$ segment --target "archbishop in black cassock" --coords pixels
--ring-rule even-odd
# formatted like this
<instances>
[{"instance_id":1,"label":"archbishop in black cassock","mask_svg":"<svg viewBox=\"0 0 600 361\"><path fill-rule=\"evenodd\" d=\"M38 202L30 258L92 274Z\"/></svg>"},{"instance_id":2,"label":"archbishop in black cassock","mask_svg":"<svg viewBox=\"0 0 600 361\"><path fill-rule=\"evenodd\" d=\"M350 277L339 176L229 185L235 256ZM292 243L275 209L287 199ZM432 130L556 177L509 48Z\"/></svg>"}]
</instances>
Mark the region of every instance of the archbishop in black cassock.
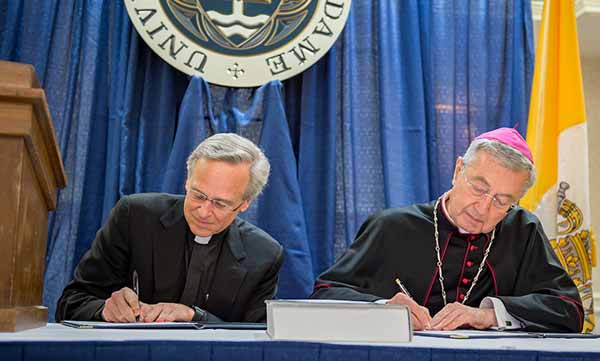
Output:
<instances>
[{"instance_id":1,"label":"archbishop in black cassock","mask_svg":"<svg viewBox=\"0 0 600 361\"><path fill-rule=\"evenodd\" d=\"M461 327L521 329L533 331L580 332L583 325L583 310L576 286L559 263L537 217L515 204L533 182L534 176L530 153L519 135L515 145L504 139L486 138L482 135L473 142L463 157L457 160L452 189L434 202L387 210L371 217L362 225L353 244L334 266L318 277L312 298L389 302L408 305L411 310L415 328L448 330ZM516 131L501 128L491 135L508 135L514 141ZM399 280L412 297L400 291Z\"/></svg>"}]
</instances>

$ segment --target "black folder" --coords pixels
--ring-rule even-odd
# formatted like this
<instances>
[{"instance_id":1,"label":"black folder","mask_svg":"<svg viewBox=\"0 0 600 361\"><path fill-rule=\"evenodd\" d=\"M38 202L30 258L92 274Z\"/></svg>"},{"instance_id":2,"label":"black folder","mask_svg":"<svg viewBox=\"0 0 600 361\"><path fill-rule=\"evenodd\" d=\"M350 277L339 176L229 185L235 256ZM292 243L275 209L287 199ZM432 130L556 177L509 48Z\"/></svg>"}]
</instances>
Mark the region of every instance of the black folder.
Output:
<instances>
[{"instance_id":1,"label":"black folder","mask_svg":"<svg viewBox=\"0 0 600 361\"><path fill-rule=\"evenodd\" d=\"M61 323L66 326L81 329L193 329L197 330L218 329L243 330L266 330L266 324L262 323L230 322L158 322L146 323L142 322L128 323L116 323L106 322L65 320Z\"/></svg>"}]
</instances>

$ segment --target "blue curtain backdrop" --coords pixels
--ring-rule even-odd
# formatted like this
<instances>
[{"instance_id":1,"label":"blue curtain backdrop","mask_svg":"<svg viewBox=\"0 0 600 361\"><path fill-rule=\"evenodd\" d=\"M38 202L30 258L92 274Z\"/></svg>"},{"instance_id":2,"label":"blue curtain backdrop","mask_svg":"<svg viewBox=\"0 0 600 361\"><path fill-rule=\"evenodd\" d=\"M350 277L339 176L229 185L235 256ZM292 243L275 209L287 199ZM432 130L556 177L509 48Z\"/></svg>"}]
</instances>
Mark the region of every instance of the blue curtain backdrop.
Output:
<instances>
[{"instance_id":1,"label":"blue curtain backdrop","mask_svg":"<svg viewBox=\"0 0 600 361\"><path fill-rule=\"evenodd\" d=\"M449 188L455 159L475 135L498 126L516 126L525 133L533 65L533 33L529 0L460 0L354 1L346 29L332 50L308 71L281 84L275 82L256 89L228 89L206 84L176 71L151 52L131 26L122 1L0 0L0 59L34 64L47 96L69 182L68 187L59 192L57 211L51 214L47 250L44 301L52 316L57 298L115 202L126 193L158 191L181 192L185 176L183 160L188 150L206 136L218 131L235 131L258 142L274 164L269 186L244 216L273 234L286 248L286 260L281 275L279 297L307 297L315 276L331 264L348 245L362 220L380 209L431 200Z\"/></svg>"}]
</instances>

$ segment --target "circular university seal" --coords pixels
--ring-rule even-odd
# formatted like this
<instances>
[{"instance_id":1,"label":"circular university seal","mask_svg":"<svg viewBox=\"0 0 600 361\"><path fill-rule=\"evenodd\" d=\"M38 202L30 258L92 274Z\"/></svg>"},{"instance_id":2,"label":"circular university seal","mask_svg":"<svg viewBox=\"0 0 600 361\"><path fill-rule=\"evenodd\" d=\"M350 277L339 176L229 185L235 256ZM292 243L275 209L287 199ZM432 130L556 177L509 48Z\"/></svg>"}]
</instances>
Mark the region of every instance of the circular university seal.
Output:
<instances>
[{"instance_id":1,"label":"circular university seal","mask_svg":"<svg viewBox=\"0 0 600 361\"><path fill-rule=\"evenodd\" d=\"M211 83L233 87L259 86L273 79L283 80L302 72L323 56L333 44L343 29L350 9L351 0L124 0L129 16L137 31L147 44L164 60L179 70L191 75L198 74Z\"/></svg>"}]
</instances>

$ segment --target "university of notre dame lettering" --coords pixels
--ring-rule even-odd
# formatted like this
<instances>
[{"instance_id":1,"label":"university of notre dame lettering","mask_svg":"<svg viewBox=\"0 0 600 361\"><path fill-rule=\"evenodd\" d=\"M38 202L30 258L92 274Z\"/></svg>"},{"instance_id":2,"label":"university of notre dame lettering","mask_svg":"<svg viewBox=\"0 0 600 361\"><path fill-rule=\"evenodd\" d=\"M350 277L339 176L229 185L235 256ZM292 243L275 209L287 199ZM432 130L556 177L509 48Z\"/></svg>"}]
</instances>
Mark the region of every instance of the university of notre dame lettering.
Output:
<instances>
[{"instance_id":1,"label":"university of notre dame lettering","mask_svg":"<svg viewBox=\"0 0 600 361\"><path fill-rule=\"evenodd\" d=\"M257 86L275 79L283 80L302 72L323 56L331 47L343 29L350 10L350 0L134 0L124 0L130 18L138 33L153 51L171 65L188 74L200 74L209 82L221 85L238 87Z\"/></svg>"},{"instance_id":2,"label":"university of notre dame lettering","mask_svg":"<svg viewBox=\"0 0 600 361\"><path fill-rule=\"evenodd\" d=\"M169 45L168 55L174 60L178 60L177 56L184 49L190 49L190 46L183 41L179 39L179 47L175 49L177 40L175 34L168 32L168 28L162 20L161 22L152 29L147 29L146 32L150 38L154 40L155 36L161 32L166 31L168 35L164 41L157 44L162 49L164 50L168 43ZM207 61L207 57L205 53L198 49L191 49L191 51L184 52L181 58L185 58L183 65L200 73L204 73L204 67ZM136 7L134 10L144 28L150 28L148 24L152 17L157 13L157 9L141 9Z\"/></svg>"}]
</instances>

